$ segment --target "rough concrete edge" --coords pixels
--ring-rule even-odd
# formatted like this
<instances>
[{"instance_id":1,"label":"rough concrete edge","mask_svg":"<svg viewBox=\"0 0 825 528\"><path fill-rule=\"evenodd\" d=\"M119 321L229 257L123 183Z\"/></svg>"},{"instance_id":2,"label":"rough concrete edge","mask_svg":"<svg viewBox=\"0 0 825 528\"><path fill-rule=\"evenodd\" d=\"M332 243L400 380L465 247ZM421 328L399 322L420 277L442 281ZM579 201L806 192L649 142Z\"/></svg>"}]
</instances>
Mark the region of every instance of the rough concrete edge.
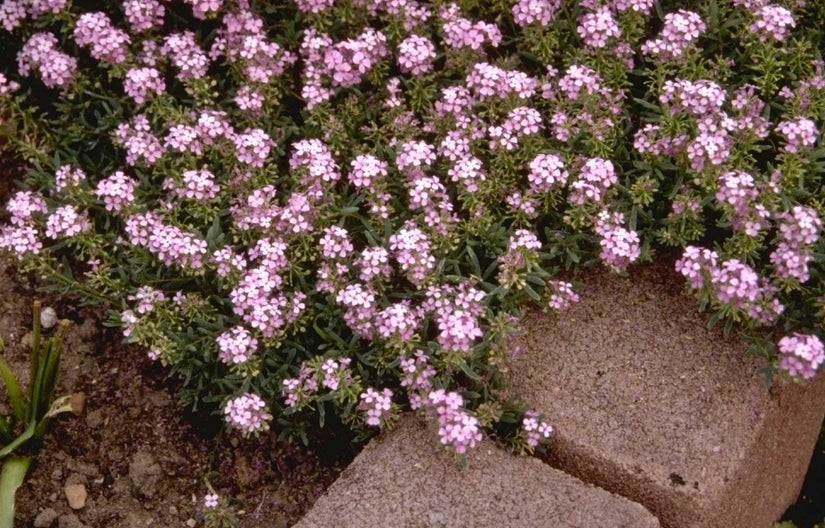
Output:
<instances>
[{"instance_id":1,"label":"rough concrete edge","mask_svg":"<svg viewBox=\"0 0 825 528\"><path fill-rule=\"evenodd\" d=\"M771 390L772 408L766 420L760 421L753 445L746 453L740 472L732 477L726 493L710 498L710 502L700 501L698 496L692 496L688 487L681 488L674 496L658 492L660 485L617 460L610 460L581 446L562 431L556 431L552 443L542 459L547 463L584 481L641 504L659 519L663 528L729 528L733 526L758 527L757 521L767 515L777 521L789 506L796 502L825 416L825 374L821 374L805 384L776 380ZM765 482L760 486L766 493L761 497L743 496L743 491L757 487L760 479ZM796 485L776 486L774 477L776 468L783 468L786 482ZM715 519L697 516L697 510L723 512L723 517ZM775 490L785 492L772 494Z\"/></svg>"},{"instance_id":2,"label":"rough concrete edge","mask_svg":"<svg viewBox=\"0 0 825 528\"><path fill-rule=\"evenodd\" d=\"M800 493L825 415L825 374L821 373L804 384L784 379L776 380L770 390L772 405L770 414L760 428L753 448L744 454L747 462L742 464L742 471L733 477L727 493L719 499L718 509L728 514L719 520L718 527L732 526L737 520L741 525L756 526L757 517L770 516L777 520L783 515L787 508L795 503ZM766 492L754 502L753 497L736 497L736 490L753 488L763 488ZM782 475L778 486L774 477L777 468L781 468Z\"/></svg>"},{"instance_id":3,"label":"rough concrete edge","mask_svg":"<svg viewBox=\"0 0 825 528\"><path fill-rule=\"evenodd\" d=\"M395 429L385 431L373 438L318 499L315 504L300 520L293 524L291 528L320 528L316 525L309 524L312 510L317 506L322 506L330 495L342 493L338 488L344 483L358 478L363 460L368 459L373 452L379 450L384 443L388 442ZM556 471L588 488L594 488L624 501L633 509L638 509L650 523L649 528L665 528L659 518L645 505L621 495L610 491L585 480L581 479L570 473L551 466L552 470ZM408 412L401 419L413 422L424 423L424 419L420 415ZM444 463L457 463L455 459L447 456L446 451L442 450L436 455L443 458ZM546 464L545 460L537 456L526 456L537 464ZM490 440L484 439L485 448L495 447L503 449ZM347 495L349 491L344 489L342 494Z\"/></svg>"}]
</instances>

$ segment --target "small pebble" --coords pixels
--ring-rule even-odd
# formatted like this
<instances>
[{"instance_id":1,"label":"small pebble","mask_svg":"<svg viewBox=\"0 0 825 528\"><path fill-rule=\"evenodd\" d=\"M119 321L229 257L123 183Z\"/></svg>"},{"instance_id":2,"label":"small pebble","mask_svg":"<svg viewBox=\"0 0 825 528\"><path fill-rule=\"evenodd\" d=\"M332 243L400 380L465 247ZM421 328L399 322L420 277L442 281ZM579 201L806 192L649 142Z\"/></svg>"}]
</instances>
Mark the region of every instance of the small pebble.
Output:
<instances>
[{"instance_id":1,"label":"small pebble","mask_svg":"<svg viewBox=\"0 0 825 528\"><path fill-rule=\"evenodd\" d=\"M46 508L41 512L37 515L33 523L34 528L50 528L58 517L58 513L52 508Z\"/></svg>"},{"instance_id":2,"label":"small pebble","mask_svg":"<svg viewBox=\"0 0 825 528\"><path fill-rule=\"evenodd\" d=\"M85 485L81 484L67 484L64 489L65 494L70 507L75 510L82 509L85 505L88 494Z\"/></svg>"},{"instance_id":3,"label":"small pebble","mask_svg":"<svg viewBox=\"0 0 825 528\"><path fill-rule=\"evenodd\" d=\"M51 307L46 307L41 310L40 318L41 322L41 326L46 329L49 329L55 326L58 322L58 318L55 310Z\"/></svg>"},{"instance_id":4,"label":"small pebble","mask_svg":"<svg viewBox=\"0 0 825 528\"><path fill-rule=\"evenodd\" d=\"M191 518L186 521L186 526L190 528L194 528L197 524L197 520Z\"/></svg>"}]
</instances>

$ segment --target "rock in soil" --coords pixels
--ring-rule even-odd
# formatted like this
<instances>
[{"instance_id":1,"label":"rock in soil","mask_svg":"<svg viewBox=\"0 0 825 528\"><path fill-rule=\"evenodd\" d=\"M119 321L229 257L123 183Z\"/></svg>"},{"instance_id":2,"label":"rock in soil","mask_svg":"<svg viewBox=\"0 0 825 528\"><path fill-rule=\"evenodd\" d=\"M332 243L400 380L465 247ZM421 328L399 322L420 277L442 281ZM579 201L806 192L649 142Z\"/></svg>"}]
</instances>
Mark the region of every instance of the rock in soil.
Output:
<instances>
[{"instance_id":1,"label":"rock in soil","mask_svg":"<svg viewBox=\"0 0 825 528\"><path fill-rule=\"evenodd\" d=\"M67 500L70 507L75 510L80 510L85 506L87 497L88 496L86 488L84 484L67 484L64 489Z\"/></svg>"},{"instance_id":2,"label":"rock in soil","mask_svg":"<svg viewBox=\"0 0 825 528\"><path fill-rule=\"evenodd\" d=\"M129 467L129 476L133 484L133 490L136 495L140 497L153 498L156 493L159 481L163 475L162 469L149 452L143 451L139 451L134 457L132 462Z\"/></svg>"},{"instance_id":3,"label":"rock in soil","mask_svg":"<svg viewBox=\"0 0 825 528\"><path fill-rule=\"evenodd\" d=\"M58 514L53 508L47 508L39 513L34 520L33 524L34 528L50 528L58 518Z\"/></svg>"}]
</instances>

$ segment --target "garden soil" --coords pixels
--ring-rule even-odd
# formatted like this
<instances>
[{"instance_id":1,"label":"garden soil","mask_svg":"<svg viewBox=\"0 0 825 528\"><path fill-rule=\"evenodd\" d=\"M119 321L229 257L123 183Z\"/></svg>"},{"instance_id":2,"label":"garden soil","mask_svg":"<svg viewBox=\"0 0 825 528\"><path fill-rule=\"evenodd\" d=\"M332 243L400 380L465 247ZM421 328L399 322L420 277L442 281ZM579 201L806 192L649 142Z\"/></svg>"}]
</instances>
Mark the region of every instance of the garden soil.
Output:
<instances>
[{"instance_id":1,"label":"garden soil","mask_svg":"<svg viewBox=\"0 0 825 528\"><path fill-rule=\"evenodd\" d=\"M4 355L20 378L26 379L33 299L38 299L72 322L66 336L57 395L83 393L86 407L80 415L64 414L54 419L22 487L17 491L16 528L105 528L188 527L203 526L203 498L209 481L219 495L230 500L239 528L287 528L299 520L356 454L345 432L327 429L309 434L309 447L277 441L275 433L247 441L232 432L223 432L219 417L187 412L173 399L177 380L167 378L164 368L150 361L141 348L123 345L118 330L104 327L102 309L81 308L71 301L38 293L36 285L6 262L0 261L0 334L7 345ZM13 189L10 176L0 173L0 203L5 203ZM4 391L0 391L0 413L10 414Z\"/></svg>"}]
</instances>

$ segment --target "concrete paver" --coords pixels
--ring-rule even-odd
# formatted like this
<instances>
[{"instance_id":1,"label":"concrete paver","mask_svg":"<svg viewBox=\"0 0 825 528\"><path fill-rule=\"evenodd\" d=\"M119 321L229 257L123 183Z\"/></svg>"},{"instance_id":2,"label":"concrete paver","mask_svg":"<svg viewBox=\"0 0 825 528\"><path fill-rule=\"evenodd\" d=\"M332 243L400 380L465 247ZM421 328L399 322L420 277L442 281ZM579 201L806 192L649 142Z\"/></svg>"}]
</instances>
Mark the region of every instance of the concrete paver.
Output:
<instances>
[{"instance_id":1,"label":"concrete paver","mask_svg":"<svg viewBox=\"0 0 825 528\"><path fill-rule=\"evenodd\" d=\"M553 465L577 477L645 505L668 528L768 528L797 498L825 411L825 376L821 375L807 385L775 382L770 391L754 373L763 361L746 355L747 344L738 338L724 339L719 332L706 330L707 315L698 313L695 300L682 292L680 276L663 266L631 271L631 277L621 277L603 271L582 279L585 283L580 302L562 314L533 314L527 320L528 334L520 340L523 352L511 365L510 378L516 391L545 415L556 431L546 459Z\"/></svg>"},{"instance_id":2,"label":"concrete paver","mask_svg":"<svg viewBox=\"0 0 825 528\"><path fill-rule=\"evenodd\" d=\"M659 522L642 506L584 483L549 466L534 458L516 456L485 440L469 454L469 469L463 471L458 462L447 454L439 443L435 432L420 418L411 415L404 418L395 429L374 439L315 504L313 508L294 528L502 528L655 528Z\"/></svg>"}]
</instances>

